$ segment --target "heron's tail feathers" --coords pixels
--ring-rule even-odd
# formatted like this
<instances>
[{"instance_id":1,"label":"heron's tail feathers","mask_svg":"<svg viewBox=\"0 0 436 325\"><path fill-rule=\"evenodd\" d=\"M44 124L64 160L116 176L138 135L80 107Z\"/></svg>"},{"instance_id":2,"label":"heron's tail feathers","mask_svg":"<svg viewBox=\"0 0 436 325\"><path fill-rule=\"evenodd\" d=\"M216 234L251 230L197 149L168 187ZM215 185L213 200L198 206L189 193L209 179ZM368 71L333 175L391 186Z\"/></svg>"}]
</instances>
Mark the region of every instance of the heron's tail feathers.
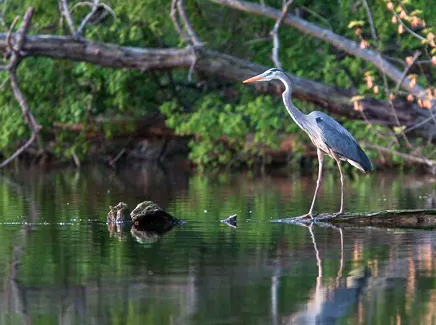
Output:
<instances>
[{"instance_id":1,"label":"heron's tail feathers","mask_svg":"<svg viewBox=\"0 0 436 325\"><path fill-rule=\"evenodd\" d=\"M373 170L373 167L371 162L367 156L362 150L360 154L359 161L348 159L347 160L350 164L357 168L364 173L367 173Z\"/></svg>"}]
</instances>

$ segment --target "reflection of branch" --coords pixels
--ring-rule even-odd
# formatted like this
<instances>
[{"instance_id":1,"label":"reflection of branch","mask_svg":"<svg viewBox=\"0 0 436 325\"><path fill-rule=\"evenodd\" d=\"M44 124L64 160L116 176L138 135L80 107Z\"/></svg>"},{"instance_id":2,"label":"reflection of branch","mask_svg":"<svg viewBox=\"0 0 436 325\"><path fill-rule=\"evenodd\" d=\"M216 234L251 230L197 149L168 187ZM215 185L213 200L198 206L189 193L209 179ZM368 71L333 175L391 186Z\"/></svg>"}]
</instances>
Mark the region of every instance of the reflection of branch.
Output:
<instances>
[{"instance_id":1,"label":"reflection of branch","mask_svg":"<svg viewBox=\"0 0 436 325\"><path fill-rule=\"evenodd\" d=\"M6 68L9 73L9 77L14 95L22 110L22 114L26 123L28 124L32 132L31 138L10 157L0 164L0 168L5 166L21 154L37 139L38 133L41 127L39 126L30 110L27 102L23 94L20 89L16 71L17 67L22 59L21 54L27 30L29 28L33 13L33 9L31 6L27 11L23 19L23 23L17 33L15 47L8 44L8 50L11 54L11 59Z\"/></svg>"},{"instance_id":2,"label":"reflection of branch","mask_svg":"<svg viewBox=\"0 0 436 325\"><path fill-rule=\"evenodd\" d=\"M280 39L279 41L278 31L282 22L286 15L288 11L289 6L292 4L293 0L287 0L283 5L280 17L277 20L272 31L271 30L270 34L273 38L273 42L272 59L275 65L278 69L282 69L282 66L279 57Z\"/></svg>"}]
</instances>

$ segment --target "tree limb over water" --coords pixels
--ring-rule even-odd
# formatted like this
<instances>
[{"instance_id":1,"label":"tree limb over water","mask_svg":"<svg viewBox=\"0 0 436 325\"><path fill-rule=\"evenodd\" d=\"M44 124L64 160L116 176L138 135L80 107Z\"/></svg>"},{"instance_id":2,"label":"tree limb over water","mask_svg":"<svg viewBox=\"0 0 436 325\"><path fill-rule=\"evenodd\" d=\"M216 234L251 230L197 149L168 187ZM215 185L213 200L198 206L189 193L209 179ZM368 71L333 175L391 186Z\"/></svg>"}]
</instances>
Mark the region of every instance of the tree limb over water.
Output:
<instances>
[{"instance_id":1,"label":"tree limb over water","mask_svg":"<svg viewBox=\"0 0 436 325\"><path fill-rule=\"evenodd\" d=\"M183 48L167 48L163 49L124 47L114 44L96 42L52 35L27 35L23 46L23 50L26 56L39 56L85 62L111 68L125 68L143 71L178 69L189 69L195 61L195 70L214 77L238 82L266 70L268 67L229 55L214 51L202 46L198 46ZM316 104L334 113L354 119L362 119L361 112L354 109L354 105L351 100L354 95L352 91L331 86L290 74L295 82L294 95L299 99ZM392 126L396 126L388 102L371 98L365 98L359 101L360 108L364 110L366 116L371 123ZM421 108L417 105L398 100L394 103L400 124L411 127L425 120L430 120L430 111ZM261 92L277 94L283 91L282 85L278 83L256 84L256 88ZM436 130L425 122L422 126L414 130L416 134L425 138L436 138ZM7 35L3 33L0 36L0 52L5 52L7 48ZM12 39L17 37L14 33Z\"/></svg>"}]
</instances>

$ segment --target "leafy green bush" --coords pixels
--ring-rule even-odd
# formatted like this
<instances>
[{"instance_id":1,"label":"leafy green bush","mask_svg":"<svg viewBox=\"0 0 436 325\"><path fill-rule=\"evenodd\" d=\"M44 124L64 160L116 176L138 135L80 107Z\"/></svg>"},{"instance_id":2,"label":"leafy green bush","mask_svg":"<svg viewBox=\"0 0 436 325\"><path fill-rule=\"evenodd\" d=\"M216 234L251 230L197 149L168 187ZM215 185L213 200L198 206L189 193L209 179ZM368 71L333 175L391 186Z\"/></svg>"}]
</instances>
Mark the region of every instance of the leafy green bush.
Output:
<instances>
[{"instance_id":1,"label":"leafy green bush","mask_svg":"<svg viewBox=\"0 0 436 325\"><path fill-rule=\"evenodd\" d=\"M21 87L37 120L43 127L44 133L56 134L54 153L57 157L69 159L72 150L83 159L89 146L84 133L78 136L56 128L54 123L89 125L97 118L136 117L160 110L167 116L168 125L175 128L178 134L194 136L191 142L191 160L203 166L238 165L243 161L251 165L263 159L266 151L277 148L284 133L295 134L296 155L301 154L302 143L309 141L285 112L280 98L260 96L240 85L225 86L237 92L239 98L230 98L212 89L214 81L205 88L196 87L193 83L186 85L186 71L148 72L104 68L90 64L43 58L26 58L17 70ZM365 84L365 72L374 76L374 83L382 85L382 79L377 70L364 61L345 54L316 38L303 35L294 28L283 26L279 32L281 41L280 56L284 69L298 75L332 85L347 88L355 87L357 93L385 99L387 95L382 92L376 94ZM274 24L273 20L237 11L205 1L188 0L185 5L193 27L208 47L271 66L271 41L269 32ZM185 46L177 33L169 16L170 0L133 0L117 1L111 0L106 2L116 12L116 20L109 16L98 25L88 25L84 36L93 40L139 47L168 47ZM303 18L351 39L359 40L354 30L349 28L350 21L361 21L362 34L373 47L367 13L363 5L352 0L336 1L320 1L298 0L291 6L299 8ZM423 46L409 34L399 35L384 2L368 0L382 49L389 56L402 59ZM61 25L57 1L40 0L9 1L4 20L9 25L17 14L23 15L28 5L32 5L35 9L31 32L60 35L69 33L64 21ZM7 153L16 148L16 140L30 137L27 126L23 123L19 107L13 97L9 86L5 86L0 97L0 150ZM381 145L388 145L390 141L378 135L390 132L384 128L364 126L357 120L344 123L356 137ZM420 15L426 21L428 31L435 25L436 9L423 0L412 2L402 1L409 10L426 8ZM72 13L76 24L86 15L89 8L80 7ZM110 137L117 135L117 128L109 124L104 129L105 136ZM296 101L297 106L308 112L314 110L314 106ZM266 5L281 8L282 0L265 0ZM433 73L427 73L428 84L434 82ZM370 152L373 158L378 157L378 152ZM69 1L70 7L80 1ZM400 149L401 141L393 146ZM247 134L254 134L252 139L247 138ZM389 86L396 86L388 81Z\"/></svg>"}]
</instances>

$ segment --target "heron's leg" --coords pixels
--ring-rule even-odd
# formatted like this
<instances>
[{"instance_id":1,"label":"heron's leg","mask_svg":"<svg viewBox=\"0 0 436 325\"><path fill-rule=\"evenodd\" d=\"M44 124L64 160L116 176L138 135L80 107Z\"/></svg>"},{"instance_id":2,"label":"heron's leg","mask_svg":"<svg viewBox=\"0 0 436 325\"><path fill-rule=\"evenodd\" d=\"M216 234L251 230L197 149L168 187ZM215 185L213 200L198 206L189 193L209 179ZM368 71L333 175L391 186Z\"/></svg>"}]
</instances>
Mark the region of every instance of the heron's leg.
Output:
<instances>
[{"instance_id":1,"label":"heron's leg","mask_svg":"<svg viewBox=\"0 0 436 325\"><path fill-rule=\"evenodd\" d=\"M335 158L340 173L341 187L341 199L340 210L336 213L333 215L335 216L339 215L343 213L344 197L344 177L341 166L341 162L340 162L339 158Z\"/></svg>"},{"instance_id":2,"label":"heron's leg","mask_svg":"<svg viewBox=\"0 0 436 325\"><path fill-rule=\"evenodd\" d=\"M319 164L318 177L316 184L316 186L312 202L310 209L307 215L313 218L312 214L316 199L319 188L322 181L323 174L323 170L324 152L320 149L318 147L317 152Z\"/></svg>"}]
</instances>

